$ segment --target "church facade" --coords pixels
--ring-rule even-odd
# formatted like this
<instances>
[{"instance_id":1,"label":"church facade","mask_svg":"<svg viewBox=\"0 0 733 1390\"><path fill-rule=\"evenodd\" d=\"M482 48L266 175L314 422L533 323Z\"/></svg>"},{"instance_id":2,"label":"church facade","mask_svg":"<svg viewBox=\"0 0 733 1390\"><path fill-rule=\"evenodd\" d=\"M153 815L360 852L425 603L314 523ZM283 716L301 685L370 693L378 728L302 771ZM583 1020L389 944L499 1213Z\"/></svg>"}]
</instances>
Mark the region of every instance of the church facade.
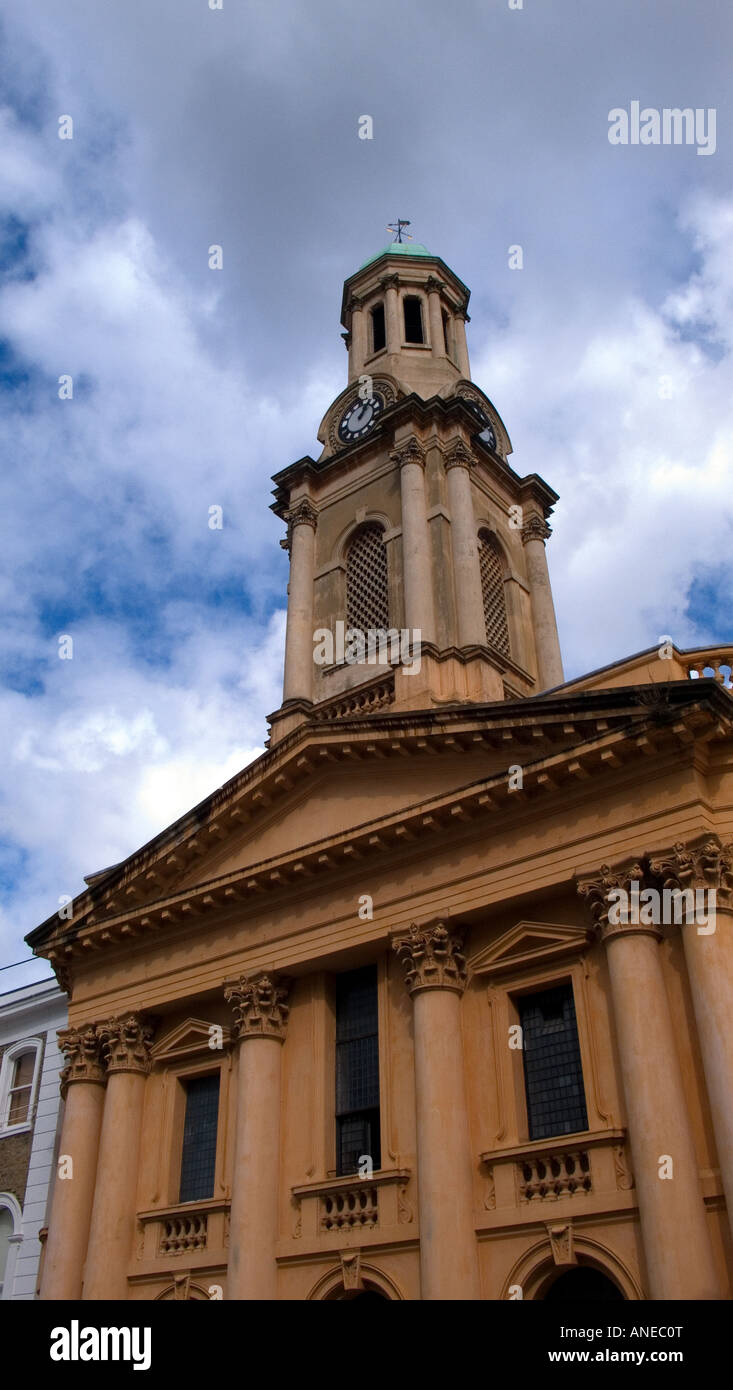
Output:
<instances>
[{"instance_id":1,"label":"church facade","mask_svg":"<svg viewBox=\"0 0 733 1390\"><path fill-rule=\"evenodd\" d=\"M466 337L468 289L439 257L397 241L346 280L342 309L349 381L322 419L319 458L303 457L276 475L274 510L286 525L290 567L283 699L261 757L121 864L89 877L68 918L51 917L27 938L69 993L69 1028L63 1032L65 1116L40 1286L43 1299L104 1299L730 1299L733 1275L733 708L730 648L680 652L670 642L569 682L564 679L545 549L557 496L541 477L514 472L508 433L492 402L471 379Z\"/></svg>"}]
</instances>

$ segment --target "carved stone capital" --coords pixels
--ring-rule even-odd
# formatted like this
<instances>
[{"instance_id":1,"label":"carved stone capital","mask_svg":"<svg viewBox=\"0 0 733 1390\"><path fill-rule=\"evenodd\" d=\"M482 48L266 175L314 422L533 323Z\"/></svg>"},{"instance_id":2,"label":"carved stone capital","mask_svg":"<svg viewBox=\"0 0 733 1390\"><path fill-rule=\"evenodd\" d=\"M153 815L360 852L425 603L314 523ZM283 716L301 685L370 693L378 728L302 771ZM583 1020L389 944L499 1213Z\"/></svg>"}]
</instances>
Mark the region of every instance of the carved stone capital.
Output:
<instances>
[{"instance_id":1,"label":"carved stone capital","mask_svg":"<svg viewBox=\"0 0 733 1390\"><path fill-rule=\"evenodd\" d=\"M544 543L552 533L551 528L545 520L539 514L534 513L522 525L520 533L523 544L538 540Z\"/></svg>"},{"instance_id":2,"label":"carved stone capital","mask_svg":"<svg viewBox=\"0 0 733 1390\"><path fill-rule=\"evenodd\" d=\"M239 981L225 988L225 998L233 1007L235 1015L235 1032L239 1039L251 1037L270 1037L284 1042L289 1010L286 1001L290 992L291 980L263 972L250 976L242 976Z\"/></svg>"},{"instance_id":3,"label":"carved stone capital","mask_svg":"<svg viewBox=\"0 0 733 1390\"><path fill-rule=\"evenodd\" d=\"M61 1095L65 1097L68 1086L73 1082L81 1082L104 1084L106 1079L102 1051L102 1042L98 1028L94 1023L77 1028L71 1028L58 1031L58 1046L64 1055L65 1063L60 1076Z\"/></svg>"},{"instance_id":4,"label":"carved stone capital","mask_svg":"<svg viewBox=\"0 0 733 1390\"><path fill-rule=\"evenodd\" d=\"M300 524L310 525L315 531L317 524L318 514L316 509L307 498L302 498L291 507L286 513L286 519L290 530Z\"/></svg>"},{"instance_id":5,"label":"carved stone capital","mask_svg":"<svg viewBox=\"0 0 733 1390\"><path fill-rule=\"evenodd\" d=\"M349 300L346 306L346 312L350 314L354 312L359 312L363 310L364 306L364 298L356 295L352 295Z\"/></svg>"},{"instance_id":6,"label":"carved stone capital","mask_svg":"<svg viewBox=\"0 0 733 1390\"><path fill-rule=\"evenodd\" d=\"M730 904L733 887L733 842L723 845L716 834L690 842L677 841L671 850L650 859L650 866L652 873L663 880L663 888L675 891L684 891L690 889L716 890L719 905L726 906Z\"/></svg>"},{"instance_id":7,"label":"carved stone capital","mask_svg":"<svg viewBox=\"0 0 733 1390\"><path fill-rule=\"evenodd\" d=\"M399 277L397 273L389 273L381 277L379 281L380 287L384 290L395 288L399 285Z\"/></svg>"},{"instance_id":8,"label":"carved stone capital","mask_svg":"<svg viewBox=\"0 0 733 1390\"><path fill-rule=\"evenodd\" d=\"M99 1026L102 1049L106 1062L108 1074L119 1072L132 1072L147 1075L151 1067L151 1045L156 1026L152 1020L146 1020L136 1014L128 1014L107 1021Z\"/></svg>"},{"instance_id":9,"label":"carved stone capital","mask_svg":"<svg viewBox=\"0 0 733 1390\"><path fill-rule=\"evenodd\" d=\"M451 931L444 922L436 922L420 929L415 923L411 925L408 934L394 941L393 948L405 969L405 985L411 996L426 989L448 989L462 994L467 980L466 959L462 952L462 934Z\"/></svg>"},{"instance_id":10,"label":"carved stone capital","mask_svg":"<svg viewBox=\"0 0 733 1390\"><path fill-rule=\"evenodd\" d=\"M416 436L411 436L390 454L390 461L397 463L400 468L410 464L417 464L424 469L425 465L425 451Z\"/></svg>"},{"instance_id":11,"label":"carved stone capital","mask_svg":"<svg viewBox=\"0 0 733 1390\"><path fill-rule=\"evenodd\" d=\"M426 288L428 293L442 292L445 288L445 283L437 277L431 274L426 281Z\"/></svg>"},{"instance_id":12,"label":"carved stone capital","mask_svg":"<svg viewBox=\"0 0 733 1390\"><path fill-rule=\"evenodd\" d=\"M475 461L470 449L463 440L457 440L447 447L444 457L444 465L446 472L453 468L462 468L470 471Z\"/></svg>"},{"instance_id":13,"label":"carved stone capital","mask_svg":"<svg viewBox=\"0 0 733 1390\"><path fill-rule=\"evenodd\" d=\"M619 902L618 893L620 889L630 901L632 896L632 884L644 885L644 871L641 865L635 861L615 868L603 863L595 875L577 881L577 891L586 902L601 940L606 941L616 935L647 934L661 940L662 933L656 924L631 921L627 922L613 920L609 922L609 912Z\"/></svg>"}]
</instances>

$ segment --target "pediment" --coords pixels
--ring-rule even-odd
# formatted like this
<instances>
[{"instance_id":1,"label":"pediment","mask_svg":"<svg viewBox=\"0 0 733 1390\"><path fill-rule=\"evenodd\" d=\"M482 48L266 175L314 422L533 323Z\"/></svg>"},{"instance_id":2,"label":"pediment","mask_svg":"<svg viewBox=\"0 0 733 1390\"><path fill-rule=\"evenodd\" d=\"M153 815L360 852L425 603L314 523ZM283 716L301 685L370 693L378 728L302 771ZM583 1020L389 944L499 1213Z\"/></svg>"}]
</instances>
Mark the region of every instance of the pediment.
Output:
<instances>
[{"instance_id":1,"label":"pediment","mask_svg":"<svg viewBox=\"0 0 733 1390\"><path fill-rule=\"evenodd\" d=\"M592 931L587 928L529 921L521 921L468 961L472 974L493 976L516 971L530 964L534 965L549 960L577 954L585 950L592 939Z\"/></svg>"},{"instance_id":2,"label":"pediment","mask_svg":"<svg viewBox=\"0 0 733 1390\"><path fill-rule=\"evenodd\" d=\"M154 1061L168 1061L184 1059L199 1054L211 1052L212 1026L220 1027L209 1022L190 1017L175 1027L155 1042L151 1050ZM225 1026L221 1028L221 1037L217 1039L223 1048L227 1048L231 1041L231 1030Z\"/></svg>"}]
</instances>

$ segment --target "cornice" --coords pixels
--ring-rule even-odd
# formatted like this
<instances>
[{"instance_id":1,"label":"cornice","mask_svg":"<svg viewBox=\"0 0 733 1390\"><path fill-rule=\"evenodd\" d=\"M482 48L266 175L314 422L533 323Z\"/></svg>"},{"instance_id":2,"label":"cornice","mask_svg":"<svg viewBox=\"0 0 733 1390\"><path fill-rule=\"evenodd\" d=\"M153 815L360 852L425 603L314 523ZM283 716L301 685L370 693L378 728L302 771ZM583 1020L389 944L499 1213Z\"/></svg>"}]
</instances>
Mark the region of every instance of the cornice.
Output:
<instances>
[{"instance_id":1,"label":"cornice","mask_svg":"<svg viewBox=\"0 0 733 1390\"><path fill-rule=\"evenodd\" d=\"M30 943L59 970L104 948L124 946L161 930L204 926L202 918L227 908L252 906L264 894L308 886L313 878L349 870L371 855L401 854L413 842L462 830L472 821L525 808L539 796L582 782L665 752L671 757L694 744L696 738L717 736L721 728L714 712L695 703L658 728L656 712L634 710L633 691L603 692L606 701L575 696L575 717L557 698L543 707L538 700L523 700L511 711L500 705L444 710L429 715L381 714L287 735L255 777L251 773L246 790L240 785L225 799L217 792L216 816L206 823L200 806L197 832L158 853L173 882L213 842L240 828L320 768L388 758L506 748L508 764L523 752L523 788L510 791L505 768L490 777L279 855L204 881L187 890L167 892L151 851L141 860L142 851L121 872L114 885L81 894L75 919L61 923L56 915L31 934ZM574 736L579 740L559 752L528 761L525 749ZM613 696L626 695L625 707L613 713ZM151 900L151 882L160 886L159 896ZM245 791L251 807L245 814Z\"/></svg>"}]
</instances>

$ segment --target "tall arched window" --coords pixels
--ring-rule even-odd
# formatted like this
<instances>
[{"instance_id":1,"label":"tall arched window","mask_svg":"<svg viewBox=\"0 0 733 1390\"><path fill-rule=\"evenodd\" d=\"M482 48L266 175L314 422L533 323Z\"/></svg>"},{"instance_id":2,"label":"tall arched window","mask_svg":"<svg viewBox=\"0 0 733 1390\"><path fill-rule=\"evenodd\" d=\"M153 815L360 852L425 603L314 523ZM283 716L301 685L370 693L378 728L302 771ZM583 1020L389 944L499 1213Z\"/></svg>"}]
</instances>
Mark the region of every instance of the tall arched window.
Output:
<instances>
[{"instance_id":1,"label":"tall arched window","mask_svg":"<svg viewBox=\"0 0 733 1390\"><path fill-rule=\"evenodd\" d=\"M40 1040L30 1039L16 1044L5 1052L0 1069L0 1133L23 1128L30 1128L37 1084L42 1045Z\"/></svg>"},{"instance_id":2,"label":"tall arched window","mask_svg":"<svg viewBox=\"0 0 733 1390\"><path fill-rule=\"evenodd\" d=\"M504 587L503 563L498 547L494 539L488 531L481 531L479 535L479 558L487 643L506 656L510 656L510 647Z\"/></svg>"},{"instance_id":3,"label":"tall arched window","mask_svg":"<svg viewBox=\"0 0 733 1390\"><path fill-rule=\"evenodd\" d=\"M387 629L389 625L387 554L383 538L383 528L377 523L367 523L356 532L348 547L346 559L346 626L364 631L371 629Z\"/></svg>"}]
</instances>

